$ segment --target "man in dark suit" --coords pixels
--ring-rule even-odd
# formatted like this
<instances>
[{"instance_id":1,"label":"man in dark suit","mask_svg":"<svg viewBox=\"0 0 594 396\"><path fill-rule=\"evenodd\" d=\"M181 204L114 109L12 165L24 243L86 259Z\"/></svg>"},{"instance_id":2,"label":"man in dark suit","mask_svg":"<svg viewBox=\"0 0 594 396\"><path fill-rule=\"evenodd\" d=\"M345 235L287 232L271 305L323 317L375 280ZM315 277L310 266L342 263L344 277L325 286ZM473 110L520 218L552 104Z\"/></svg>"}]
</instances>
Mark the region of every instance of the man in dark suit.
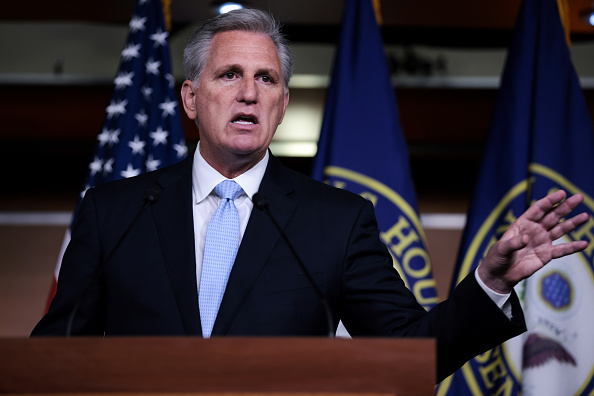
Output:
<instances>
[{"instance_id":1,"label":"man in dark suit","mask_svg":"<svg viewBox=\"0 0 594 396\"><path fill-rule=\"evenodd\" d=\"M197 123L201 139L194 154L178 164L134 178L107 184L87 192L60 271L57 293L48 312L31 335L157 335L236 336L259 335L312 336L328 334L325 310L296 258L271 221L252 201L256 191L266 197L272 217L278 222L327 301L333 318L332 332L341 319L352 336L391 336L438 337L438 379L443 379L469 359L524 331L525 323L513 286L553 259L584 249L588 243L582 241L555 245L551 243L587 220L585 213L560 223L583 199L578 195L566 199L562 190L543 198L518 219L488 253L483 264L457 287L451 298L426 313L392 267L392 260L379 235L372 204L359 196L319 183L283 167L267 150L288 103L291 62L289 50L276 22L267 14L253 9L229 13L206 22L192 37L184 54L187 79L182 86L182 98L186 114ZM238 232L229 271L222 281L220 296L212 301L210 279L213 252L209 244L212 218L218 217L219 206L229 206ZM218 184L228 181L239 190L230 198L219 198ZM148 200L149 207L141 212L147 191L158 191L158 199ZM206 314L214 305L215 318L209 319ZM139 212L138 222L128 228Z\"/></svg>"}]
</instances>

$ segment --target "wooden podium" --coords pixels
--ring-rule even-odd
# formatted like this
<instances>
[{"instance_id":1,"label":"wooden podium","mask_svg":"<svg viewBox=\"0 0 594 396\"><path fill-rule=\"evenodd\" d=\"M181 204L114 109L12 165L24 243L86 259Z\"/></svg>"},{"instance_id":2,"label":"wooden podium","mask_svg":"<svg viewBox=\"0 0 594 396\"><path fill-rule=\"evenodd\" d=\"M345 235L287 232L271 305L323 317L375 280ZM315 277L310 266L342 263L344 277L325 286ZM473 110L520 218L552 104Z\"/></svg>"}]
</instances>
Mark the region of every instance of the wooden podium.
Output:
<instances>
[{"instance_id":1,"label":"wooden podium","mask_svg":"<svg viewBox=\"0 0 594 396\"><path fill-rule=\"evenodd\" d=\"M264 338L215 338L209 339L178 337L86 338L66 338L0 339L0 393L8 394L133 395L254 395L258 394L277 395L433 395L436 375L435 341L428 339L384 339Z\"/></svg>"}]
</instances>

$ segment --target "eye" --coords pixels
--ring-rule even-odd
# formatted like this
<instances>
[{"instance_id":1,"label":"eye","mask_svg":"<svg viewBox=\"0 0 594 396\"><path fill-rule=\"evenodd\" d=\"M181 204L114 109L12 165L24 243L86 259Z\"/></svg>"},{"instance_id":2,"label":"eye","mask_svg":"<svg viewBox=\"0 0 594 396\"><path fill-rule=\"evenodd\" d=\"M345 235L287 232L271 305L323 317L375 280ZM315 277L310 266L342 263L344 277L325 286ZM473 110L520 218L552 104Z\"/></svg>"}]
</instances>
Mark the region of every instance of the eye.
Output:
<instances>
[{"instance_id":1,"label":"eye","mask_svg":"<svg viewBox=\"0 0 594 396\"><path fill-rule=\"evenodd\" d=\"M237 75L233 72L224 72L221 77L225 79L226 79L230 80L235 78L236 76Z\"/></svg>"},{"instance_id":2,"label":"eye","mask_svg":"<svg viewBox=\"0 0 594 396\"><path fill-rule=\"evenodd\" d=\"M267 83L273 83L274 81L271 76L265 75L263 75L260 77L262 82Z\"/></svg>"}]
</instances>

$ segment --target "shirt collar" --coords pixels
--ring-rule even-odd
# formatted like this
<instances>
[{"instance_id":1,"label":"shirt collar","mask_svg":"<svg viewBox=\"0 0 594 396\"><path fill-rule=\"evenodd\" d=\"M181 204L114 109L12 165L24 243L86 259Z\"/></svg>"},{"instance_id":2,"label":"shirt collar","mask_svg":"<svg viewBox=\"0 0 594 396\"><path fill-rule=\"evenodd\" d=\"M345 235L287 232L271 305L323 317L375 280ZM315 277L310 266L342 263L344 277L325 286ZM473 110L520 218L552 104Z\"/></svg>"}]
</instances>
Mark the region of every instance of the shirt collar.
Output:
<instances>
[{"instance_id":1,"label":"shirt collar","mask_svg":"<svg viewBox=\"0 0 594 396\"><path fill-rule=\"evenodd\" d=\"M192 177L192 184L194 193L196 200L196 204L205 199L213 190L216 185L227 179L205 161L200 152L200 143L199 141L194 154ZM237 183L241 186L244 192L251 200L253 196L258 190L267 166L269 158L268 149L263 159L259 161L256 165L244 173L233 179Z\"/></svg>"}]
</instances>

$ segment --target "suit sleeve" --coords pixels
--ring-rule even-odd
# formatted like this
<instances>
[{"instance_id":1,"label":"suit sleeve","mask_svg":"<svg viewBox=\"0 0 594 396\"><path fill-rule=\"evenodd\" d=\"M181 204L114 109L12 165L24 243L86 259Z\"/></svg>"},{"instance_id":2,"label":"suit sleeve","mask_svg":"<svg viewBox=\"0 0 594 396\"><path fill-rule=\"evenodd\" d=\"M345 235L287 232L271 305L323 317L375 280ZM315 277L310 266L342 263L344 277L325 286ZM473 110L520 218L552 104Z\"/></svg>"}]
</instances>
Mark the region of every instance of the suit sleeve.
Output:
<instances>
[{"instance_id":1,"label":"suit sleeve","mask_svg":"<svg viewBox=\"0 0 594 396\"><path fill-rule=\"evenodd\" d=\"M47 313L32 331L32 336L100 335L104 334L104 304L102 296L102 282L100 237L93 188L86 193L80 206L76 222L72 232L71 239L62 260L56 294L53 299Z\"/></svg>"},{"instance_id":2,"label":"suit sleeve","mask_svg":"<svg viewBox=\"0 0 594 396\"><path fill-rule=\"evenodd\" d=\"M438 381L444 379L472 358L525 331L524 318L516 294L511 295L513 317L510 321L480 287L472 273L456 288L451 297L427 312L418 303L412 292L407 288L392 264L392 259L386 247L381 241L372 205L368 203L361 210L352 230L345 260L344 294L341 317L349 333L354 336L362 336L431 337L437 339Z\"/></svg>"}]
</instances>

